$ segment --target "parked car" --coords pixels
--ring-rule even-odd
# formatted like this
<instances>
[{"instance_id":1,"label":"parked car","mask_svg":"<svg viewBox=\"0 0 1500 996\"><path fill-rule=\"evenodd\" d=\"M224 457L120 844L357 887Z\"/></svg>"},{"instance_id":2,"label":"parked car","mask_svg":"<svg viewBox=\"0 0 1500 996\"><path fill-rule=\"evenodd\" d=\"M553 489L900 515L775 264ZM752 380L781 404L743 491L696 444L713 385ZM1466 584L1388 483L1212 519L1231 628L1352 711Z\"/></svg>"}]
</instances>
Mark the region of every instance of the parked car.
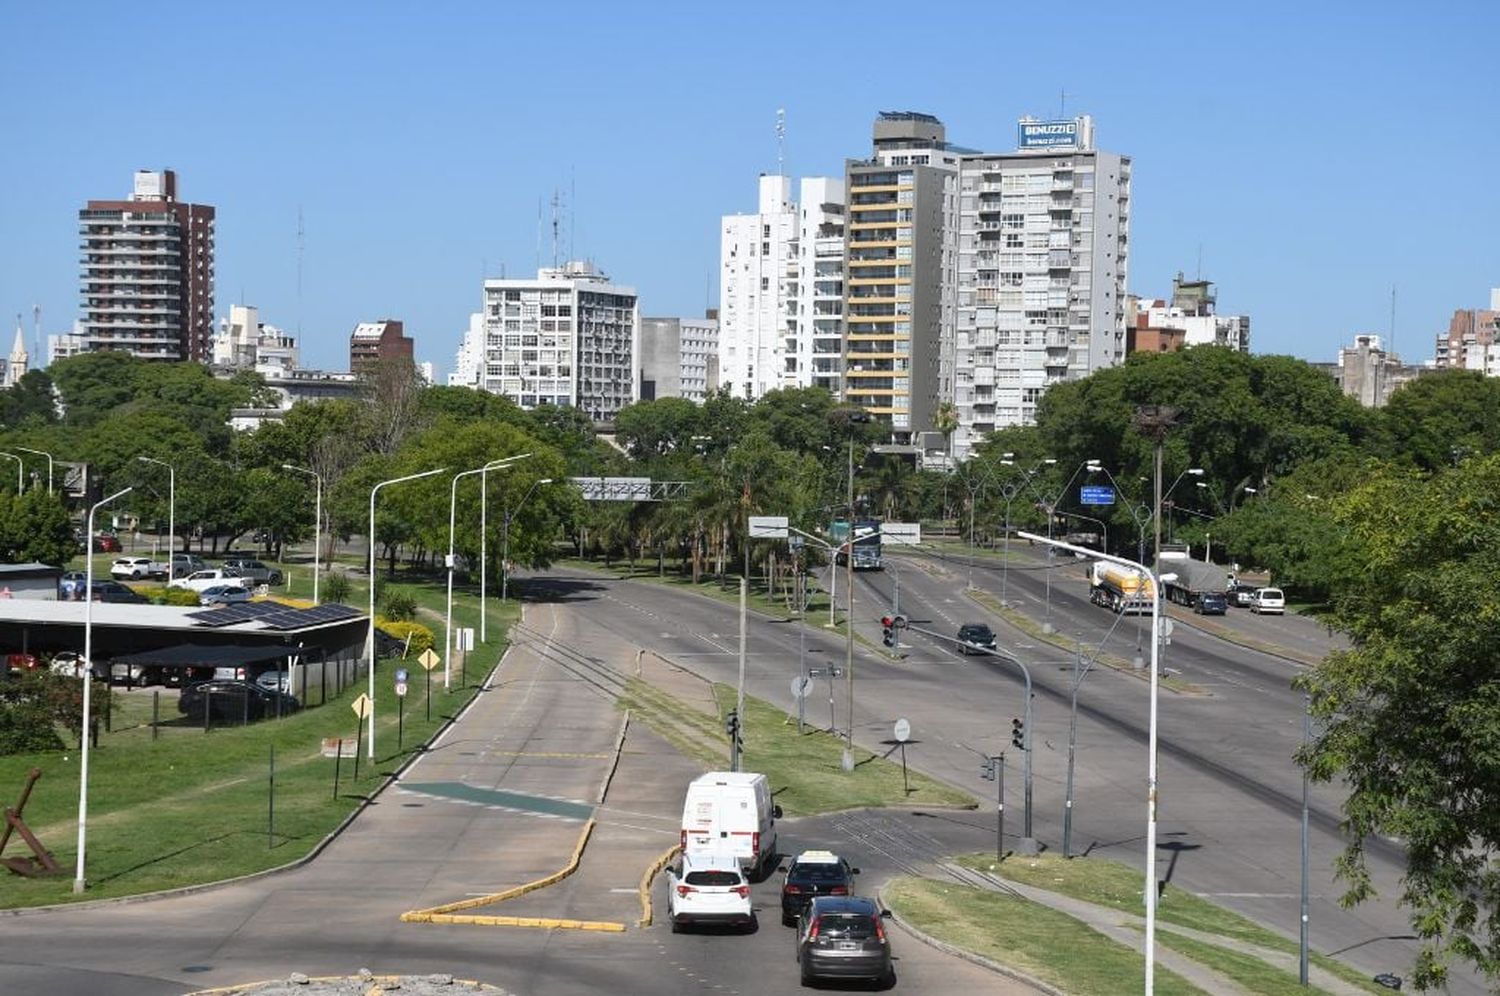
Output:
<instances>
[{"instance_id":1,"label":"parked car","mask_svg":"<svg viewBox=\"0 0 1500 996\"><path fill-rule=\"evenodd\" d=\"M854 877L860 872L842 858L827 850L808 850L797 856L788 867L783 869L786 873L781 892L782 921L785 926L794 925L812 899L820 895L834 895L845 896L853 894Z\"/></svg>"},{"instance_id":2,"label":"parked car","mask_svg":"<svg viewBox=\"0 0 1500 996\"><path fill-rule=\"evenodd\" d=\"M232 558L224 560L224 568L234 571L255 584L261 584L280 585L283 581L283 574L279 569L269 566L258 560L245 558Z\"/></svg>"},{"instance_id":3,"label":"parked car","mask_svg":"<svg viewBox=\"0 0 1500 996\"><path fill-rule=\"evenodd\" d=\"M1221 615L1226 614L1228 605L1227 597L1223 594L1212 592L1205 592L1199 594L1194 603L1193 609L1195 613L1202 615L1214 614Z\"/></svg>"},{"instance_id":4,"label":"parked car","mask_svg":"<svg viewBox=\"0 0 1500 996\"><path fill-rule=\"evenodd\" d=\"M883 923L889 912L879 908L875 901L864 897L819 896L813 900L802 917L799 926L797 953L802 985L809 986L823 979L866 979L887 985L893 978L891 947Z\"/></svg>"},{"instance_id":5,"label":"parked car","mask_svg":"<svg viewBox=\"0 0 1500 996\"><path fill-rule=\"evenodd\" d=\"M252 597L250 590L238 584L223 583L202 589L198 592L200 606L207 606L227 604L250 601Z\"/></svg>"},{"instance_id":6,"label":"parked car","mask_svg":"<svg viewBox=\"0 0 1500 996\"><path fill-rule=\"evenodd\" d=\"M110 534L97 534L93 540L93 551L100 553L116 553L121 552L122 546L117 536Z\"/></svg>"},{"instance_id":7,"label":"parked car","mask_svg":"<svg viewBox=\"0 0 1500 996\"><path fill-rule=\"evenodd\" d=\"M182 577L207 568L207 564L201 556L183 552L175 552L171 556L172 571L173 577Z\"/></svg>"},{"instance_id":8,"label":"parked car","mask_svg":"<svg viewBox=\"0 0 1500 996\"><path fill-rule=\"evenodd\" d=\"M81 678L88 672L87 662L79 652L63 651L54 655L48 669L54 674Z\"/></svg>"},{"instance_id":9,"label":"parked car","mask_svg":"<svg viewBox=\"0 0 1500 996\"><path fill-rule=\"evenodd\" d=\"M1285 605L1284 594L1282 589L1268 587L1257 590L1253 601L1250 607L1251 611L1257 614L1283 614Z\"/></svg>"},{"instance_id":10,"label":"parked car","mask_svg":"<svg viewBox=\"0 0 1500 996\"><path fill-rule=\"evenodd\" d=\"M1255 594L1258 589L1252 585L1241 583L1235 585L1233 592L1234 604L1238 607L1249 607L1254 604Z\"/></svg>"},{"instance_id":11,"label":"parked car","mask_svg":"<svg viewBox=\"0 0 1500 996\"><path fill-rule=\"evenodd\" d=\"M300 704L294 696L262 687L250 681L216 679L189 685L183 688L178 701L178 711L190 720L203 721L207 709L210 719L226 720L260 719L293 713L300 709Z\"/></svg>"},{"instance_id":12,"label":"parked car","mask_svg":"<svg viewBox=\"0 0 1500 996\"><path fill-rule=\"evenodd\" d=\"M123 557L115 560L110 569L110 576L117 579L137 580L167 576L167 565L145 557Z\"/></svg>"},{"instance_id":13,"label":"parked car","mask_svg":"<svg viewBox=\"0 0 1500 996\"><path fill-rule=\"evenodd\" d=\"M677 933L689 925L716 924L730 925L751 929L755 924L750 895L752 890L736 855L729 853L692 851L684 854L679 874L669 875L668 911L673 933Z\"/></svg>"},{"instance_id":14,"label":"parked car","mask_svg":"<svg viewBox=\"0 0 1500 996\"><path fill-rule=\"evenodd\" d=\"M18 676L34 671L40 667L40 660L32 653L8 653L5 655L7 674Z\"/></svg>"},{"instance_id":15,"label":"parked car","mask_svg":"<svg viewBox=\"0 0 1500 996\"><path fill-rule=\"evenodd\" d=\"M958 638L962 644L961 650L966 655L975 652L982 653L986 650L994 650L996 646L996 638L994 633L988 625L983 623L969 623L961 626L958 632Z\"/></svg>"},{"instance_id":16,"label":"parked car","mask_svg":"<svg viewBox=\"0 0 1500 996\"><path fill-rule=\"evenodd\" d=\"M136 604L145 604L150 601L129 587L115 580L96 578L93 583L92 594L92 600L98 602ZM76 598L81 600L82 596L83 585L79 584Z\"/></svg>"},{"instance_id":17,"label":"parked car","mask_svg":"<svg viewBox=\"0 0 1500 996\"><path fill-rule=\"evenodd\" d=\"M170 582L171 586L200 592L208 588L229 584L244 587L250 582L231 568L209 569L194 571L185 577L176 578Z\"/></svg>"},{"instance_id":18,"label":"parked car","mask_svg":"<svg viewBox=\"0 0 1500 996\"><path fill-rule=\"evenodd\" d=\"M79 570L65 571L59 578L59 600L80 600L87 581L87 572Z\"/></svg>"}]
</instances>

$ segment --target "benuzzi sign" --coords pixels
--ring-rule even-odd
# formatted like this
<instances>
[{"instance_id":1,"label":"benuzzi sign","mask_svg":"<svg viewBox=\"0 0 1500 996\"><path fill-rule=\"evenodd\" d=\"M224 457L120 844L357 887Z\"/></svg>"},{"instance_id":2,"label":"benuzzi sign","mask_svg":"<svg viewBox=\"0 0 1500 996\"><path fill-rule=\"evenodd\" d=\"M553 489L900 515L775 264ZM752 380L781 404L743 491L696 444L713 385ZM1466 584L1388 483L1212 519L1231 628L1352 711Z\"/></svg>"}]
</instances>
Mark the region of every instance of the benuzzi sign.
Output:
<instances>
[{"instance_id":1,"label":"benuzzi sign","mask_svg":"<svg viewBox=\"0 0 1500 996\"><path fill-rule=\"evenodd\" d=\"M1079 123L1075 121L1020 121L1019 126L1019 148L1023 150L1056 147L1072 147L1078 144Z\"/></svg>"}]
</instances>

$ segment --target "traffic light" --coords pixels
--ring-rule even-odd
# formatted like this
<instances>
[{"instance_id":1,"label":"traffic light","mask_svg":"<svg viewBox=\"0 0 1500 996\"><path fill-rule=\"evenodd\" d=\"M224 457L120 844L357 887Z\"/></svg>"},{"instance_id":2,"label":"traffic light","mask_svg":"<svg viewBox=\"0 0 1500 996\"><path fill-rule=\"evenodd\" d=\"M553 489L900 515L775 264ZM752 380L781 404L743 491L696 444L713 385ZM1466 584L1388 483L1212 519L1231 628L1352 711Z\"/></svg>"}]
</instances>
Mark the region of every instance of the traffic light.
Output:
<instances>
[{"instance_id":1,"label":"traffic light","mask_svg":"<svg viewBox=\"0 0 1500 996\"><path fill-rule=\"evenodd\" d=\"M883 629L883 642L886 647L895 647L894 627L897 617L888 615L881 618Z\"/></svg>"},{"instance_id":2,"label":"traffic light","mask_svg":"<svg viewBox=\"0 0 1500 996\"><path fill-rule=\"evenodd\" d=\"M725 719L725 731L728 736L733 739L737 739L739 728L739 718L736 710L730 710Z\"/></svg>"},{"instance_id":3,"label":"traffic light","mask_svg":"<svg viewBox=\"0 0 1500 996\"><path fill-rule=\"evenodd\" d=\"M994 780L996 776L996 759L992 757L985 757L981 759L980 775L983 780Z\"/></svg>"},{"instance_id":4,"label":"traffic light","mask_svg":"<svg viewBox=\"0 0 1500 996\"><path fill-rule=\"evenodd\" d=\"M1025 749L1025 728L1023 720L1019 718L1014 718L1012 722L1012 745L1019 749Z\"/></svg>"}]
</instances>

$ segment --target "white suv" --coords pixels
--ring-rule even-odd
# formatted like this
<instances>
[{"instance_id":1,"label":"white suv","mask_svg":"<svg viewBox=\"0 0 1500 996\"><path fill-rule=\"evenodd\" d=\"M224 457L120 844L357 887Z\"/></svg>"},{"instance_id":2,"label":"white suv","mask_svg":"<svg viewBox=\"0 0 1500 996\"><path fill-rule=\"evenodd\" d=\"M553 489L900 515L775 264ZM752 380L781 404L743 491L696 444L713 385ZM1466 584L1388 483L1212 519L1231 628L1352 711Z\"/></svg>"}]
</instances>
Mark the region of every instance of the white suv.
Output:
<instances>
[{"instance_id":1,"label":"white suv","mask_svg":"<svg viewBox=\"0 0 1500 996\"><path fill-rule=\"evenodd\" d=\"M1251 611L1257 614L1283 614L1285 604L1284 595L1281 589L1268 587L1257 590L1250 605Z\"/></svg>"},{"instance_id":2,"label":"white suv","mask_svg":"<svg viewBox=\"0 0 1500 996\"><path fill-rule=\"evenodd\" d=\"M748 930L754 927L750 885L735 855L695 851L684 853L679 873L668 875L668 910L673 932L677 933L689 924L723 924L739 926Z\"/></svg>"},{"instance_id":3,"label":"white suv","mask_svg":"<svg viewBox=\"0 0 1500 996\"><path fill-rule=\"evenodd\" d=\"M157 565L149 558L131 557L117 559L111 564L110 575L116 579L134 580L143 579L154 576L157 572Z\"/></svg>"}]
</instances>

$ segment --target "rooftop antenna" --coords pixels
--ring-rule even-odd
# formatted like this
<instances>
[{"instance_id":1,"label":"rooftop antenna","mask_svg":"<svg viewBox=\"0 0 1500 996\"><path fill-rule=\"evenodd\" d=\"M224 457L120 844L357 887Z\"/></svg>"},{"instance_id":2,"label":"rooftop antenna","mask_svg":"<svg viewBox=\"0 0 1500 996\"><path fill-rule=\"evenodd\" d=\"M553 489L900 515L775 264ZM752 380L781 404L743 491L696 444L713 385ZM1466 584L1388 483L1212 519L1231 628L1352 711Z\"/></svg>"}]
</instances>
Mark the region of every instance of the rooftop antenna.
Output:
<instances>
[{"instance_id":1,"label":"rooftop antenna","mask_svg":"<svg viewBox=\"0 0 1500 996\"><path fill-rule=\"evenodd\" d=\"M552 202L552 265L555 270L559 264L559 217L561 205L560 191L555 187Z\"/></svg>"},{"instance_id":2,"label":"rooftop antenna","mask_svg":"<svg viewBox=\"0 0 1500 996\"><path fill-rule=\"evenodd\" d=\"M778 176L785 176L784 164L785 160L786 113L784 108L778 108L776 115L776 132L778 147Z\"/></svg>"},{"instance_id":3,"label":"rooftop antenna","mask_svg":"<svg viewBox=\"0 0 1500 996\"><path fill-rule=\"evenodd\" d=\"M1202 263L1202 243L1200 242L1197 249L1197 260L1195 277L1195 281L1201 281Z\"/></svg>"},{"instance_id":4,"label":"rooftop antenna","mask_svg":"<svg viewBox=\"0 0 1500 996\"><path fill-rule=\"evenodd\" d=\"M296 287L296 311L297 333L300 340L302 333L303 283L304 230L303 209L299 203L297 219L297 264Z\"/></svg>"},{"instance_id":5,"label":"rooftop antenna","mask_svg":"<svg viewBox=\"0 0 1500 996\"><path fill-rule=\"evenodd\" d=\"M541 252L543 232L543 199L539 196L538 201L537 226L535 256L535 267L539 272L540 268Z\"/></svg>"},{"instance_id":6,"label":"rooftop antenna","mask_svg":"<svg viewBox=\"0 0 1500 996\"><path fill-rule=\"evenodd\" d=\"M569 259L577 258L576 245L574 238L576 221L576 166L570 166L570 194L568 204L568 254Z\"/></svg>"},{"instance_id":7,"label":"rooftop antenna","mask_svg":"<svg viewBox=\"0 0 1500 996\"><path fill-rule=\"evenodd\" d=\"M1394 283L1391 289L1390 304L1389 329L1389 338L1388 355L1394 357L1396 345L1396 303L1397 289Z\"/></svg>"},{"instance_id":8,"label":"rooftop antenna","mask_svg":"<svg viewBox=\"0 0 1500 996\"><path fill-rule=\"evenodd\" d=\"M1060 89L1059 119L1065 118L1066 114L1066 102L1068 94L1064 88Z\"/></svg>"}]
</instances>

